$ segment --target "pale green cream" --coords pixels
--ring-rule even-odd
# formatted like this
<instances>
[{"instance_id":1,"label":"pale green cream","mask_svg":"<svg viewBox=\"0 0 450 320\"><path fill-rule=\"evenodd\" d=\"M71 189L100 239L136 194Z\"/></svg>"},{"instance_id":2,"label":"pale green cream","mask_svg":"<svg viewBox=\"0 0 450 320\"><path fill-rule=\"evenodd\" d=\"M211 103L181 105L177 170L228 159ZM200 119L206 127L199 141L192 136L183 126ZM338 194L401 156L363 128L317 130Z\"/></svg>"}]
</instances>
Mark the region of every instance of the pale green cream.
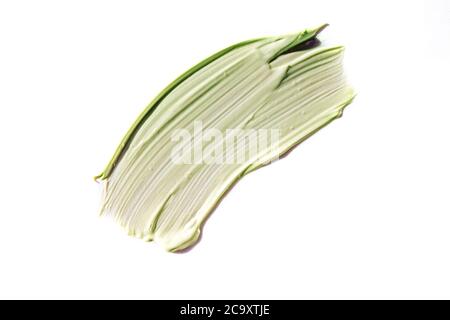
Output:
<instances>
[{"instance_id":1,"label":"pale green cream","mask_svg":"<svg viewBox=\"0 0 450 320\"><path fill-rule=\"evenodd\" d=\"M345 80L342 68L343 46L323 46L315 40L317 35L326 25L291 35L251 40L227 48L196 65L168 86L142 113L124 138L104 172L95 178L103 181L105 187L102 213L112 215L130 234L149 241L154 240L170 251L178 251L190 247L198 240L202 224L230 187L246 174L278 158L315 132L341 115L343 110L353 99L354 93ZM269 143L241 161L225 163L177 163L173 161L173 152L181 143L173 139L175 131L182 129L192 134L192 146L207 145L202 154L211 156L217 153L218 140L211 139L207 142L197 139L195 123L201 123L204 131L210 129L225 133L229 129L242 129L242 134L235 135L237 148L224 149L223 159L236 158L240 148L248 147L246 131L277 130L277 144Z\"/></svg>"}]
</instances>

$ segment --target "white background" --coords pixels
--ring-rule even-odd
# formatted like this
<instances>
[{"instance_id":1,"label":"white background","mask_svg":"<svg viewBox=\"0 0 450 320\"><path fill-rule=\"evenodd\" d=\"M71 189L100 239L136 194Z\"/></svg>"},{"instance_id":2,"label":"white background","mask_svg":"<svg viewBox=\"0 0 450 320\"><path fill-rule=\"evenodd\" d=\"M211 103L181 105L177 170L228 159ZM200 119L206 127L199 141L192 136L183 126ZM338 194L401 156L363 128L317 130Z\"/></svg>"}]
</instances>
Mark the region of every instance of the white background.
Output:
<instances>
[{"instance_id":1,"label":"white background","mask_svg":"<svg viewBox=\"0 0 450 320\"><path fill-rule=\"evenodd\" d=\"M0 298L298 298L450 298L450 105L448 96L450 87L450 4L446 1L301 1L1 1L0 6L0 236ZM294 32L326 22L331 24L322 37L346 45L346 71L359 96L340 118L301 145L285 159L247 176L232 190L206 224L202 242L187 254L169 254L154 244L131 238L110 220L98 216L101 187L91 179L104 168L122 136L146 104L175 77L195 63L225 46L250 38Z\"/></svg>"}]
</instances>

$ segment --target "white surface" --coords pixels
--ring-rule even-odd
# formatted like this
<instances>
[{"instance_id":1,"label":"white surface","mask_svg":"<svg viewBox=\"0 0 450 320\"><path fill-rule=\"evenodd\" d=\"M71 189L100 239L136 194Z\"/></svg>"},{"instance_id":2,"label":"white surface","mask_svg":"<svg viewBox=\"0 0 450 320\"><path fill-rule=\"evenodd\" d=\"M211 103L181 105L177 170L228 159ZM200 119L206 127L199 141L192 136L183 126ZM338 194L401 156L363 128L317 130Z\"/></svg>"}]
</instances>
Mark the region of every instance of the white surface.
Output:
<instances>
[{"instance_id":1,"label":"white surface","mask_svg":"<svg viewBox=\"0 0 450 320\"><path fill-rule=\"evenodd\" d=\"M450 9L447 1L354 1L254 1L201 1L5 1L0 3L0 131L3 143L0 161L0 298L450 298L450 220L449 75ZM206 224L202 242L188 254L170 254L153 244L130 238L112 222L97 216L101 188L91 178L103 169L123 134L152 97L186 68L225 46L248 38L292 32L324 22L332 24L323 36L346 45L346 70L359 95L341 118L317 134L283 160L247 176L230 193Z\"/></svg>"}]
</instances>

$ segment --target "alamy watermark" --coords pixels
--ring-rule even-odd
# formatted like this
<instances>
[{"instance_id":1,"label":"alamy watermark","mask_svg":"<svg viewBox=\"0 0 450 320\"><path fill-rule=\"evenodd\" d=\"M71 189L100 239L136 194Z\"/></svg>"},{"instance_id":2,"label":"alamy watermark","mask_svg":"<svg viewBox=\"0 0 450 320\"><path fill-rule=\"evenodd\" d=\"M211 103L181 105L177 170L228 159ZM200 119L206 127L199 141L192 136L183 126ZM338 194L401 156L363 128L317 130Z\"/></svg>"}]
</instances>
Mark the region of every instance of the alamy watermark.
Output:
<instances>
[{"instance_id":1,"label":"alamy watermark","mask_svg":"<svg viewBox=\"0 0 450 320\"><path fill-rule=\"evenodd\" d=\"M193 132L186 129L178 129L173 132L170 140L176 144L171 151L171 160L177 164L240 164L256 158L263 152L267 150L277 150L279 145L280 133L280 129L251 129L231 128L224 130L220 130L216 128L204 128L202 121L195 121L193 125Z\"/></svg>"}]
</instances>

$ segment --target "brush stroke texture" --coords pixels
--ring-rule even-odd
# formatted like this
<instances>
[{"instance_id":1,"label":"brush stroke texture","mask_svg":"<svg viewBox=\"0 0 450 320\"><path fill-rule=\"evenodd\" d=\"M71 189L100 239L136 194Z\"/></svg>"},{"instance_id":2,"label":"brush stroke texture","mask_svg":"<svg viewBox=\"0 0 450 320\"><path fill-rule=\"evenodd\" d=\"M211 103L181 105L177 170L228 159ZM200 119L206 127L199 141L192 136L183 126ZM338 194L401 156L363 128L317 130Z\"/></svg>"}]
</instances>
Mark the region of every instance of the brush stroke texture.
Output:
<instances>
[{"instance_id":1,"label":"brush stroke texture","mask_svg":"<svg viewBox=\"0 0 450 320\"><path fill-rule=\"evenodd\" d=\"M189 247L196 243L200 235L202 224L229 188L245 175L286 153L312 134L333 120L341 116L343 110L353 99L354 93L344 77L342 66L343 46L324 46L317 42L316 37L327 25L306 30L297 34L246 41L227 48L208 58L184 73L155 98L139 117L125 136L105 170L96 178L104 182L105 188L102 213L112 215L130 234L148 241L156 241L169 251L178 251ZM242 163L226 164L177 164L171 161L171 153L177 143L170 139L174 130L185 129L194 133L194 121L201 121L204 129L213 128L224 131L229 128L256 129L277 128L280 133L280 140L276 147L270 145ZM238 140L247 138L239 135Z\"/></svg>"}]
</instances>

